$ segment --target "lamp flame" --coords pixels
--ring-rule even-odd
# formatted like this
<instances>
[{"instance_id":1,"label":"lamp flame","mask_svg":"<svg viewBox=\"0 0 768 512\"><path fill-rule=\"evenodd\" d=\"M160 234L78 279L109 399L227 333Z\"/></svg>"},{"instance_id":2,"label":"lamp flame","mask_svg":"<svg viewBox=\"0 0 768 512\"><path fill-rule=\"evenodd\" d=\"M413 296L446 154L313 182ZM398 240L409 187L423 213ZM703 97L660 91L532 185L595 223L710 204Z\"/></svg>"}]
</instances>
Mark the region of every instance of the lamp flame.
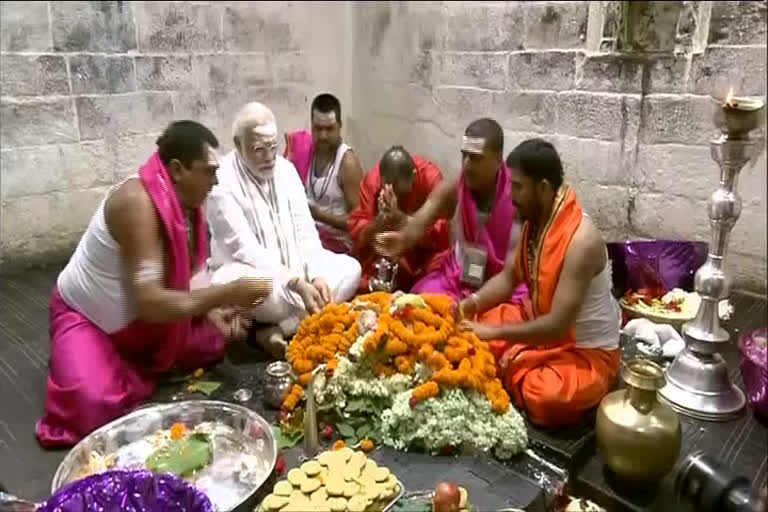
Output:
<instances>
[{"instance_id":1,"label":"lamp flame","mask_svg":"<svg viewBox=\"0 0 768 512\"><path fill-rule=\"evenodd\" d=\"M733 101L734 95L734 90L733 86L731 86L726 96L725 100L724 105L730 107L734 107Z\"/></svg>"}]
</instances>

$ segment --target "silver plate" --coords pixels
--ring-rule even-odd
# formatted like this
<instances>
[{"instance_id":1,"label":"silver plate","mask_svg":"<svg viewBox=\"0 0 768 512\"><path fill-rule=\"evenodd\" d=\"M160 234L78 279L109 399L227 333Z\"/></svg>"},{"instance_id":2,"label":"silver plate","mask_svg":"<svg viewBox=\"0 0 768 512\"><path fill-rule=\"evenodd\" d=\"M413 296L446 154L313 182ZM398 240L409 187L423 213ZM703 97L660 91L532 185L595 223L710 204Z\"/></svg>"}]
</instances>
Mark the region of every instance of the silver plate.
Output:
<instances>
[{"instance_id":1,"label":"silver plate","mask_svg":"<svg viewBox=\"0 0 768 512\"><path fill-rule=\"evenodd\" d=\"M403 497L406 492L404 487L401 481L396 477L397 484L400 490L396 496L388 502L381 508L373 508L369 509L379 512L390 512L397 502ZM254 512L264 512L263 508L260 503L256 508ZM318 460L315 458L311 459L306 460Z\"/></svg>"},{"instance_id":2,"label":"silver plate","mask_svg":"<svg viewBox=\"0 0 768 512\"><path fill-rule=\"evenodd\" d=\"M51 493L76 479L87 466L90 453L96 451L103 455L117 454L116 468L131 468L144 467L144 461L153 448L150 441L157 431L170 428L173 423L181 422L191 429L203 423L210 423L214 429L212 439L214 447L212 463L192 477L192 483L207 494L215 509L219 511L230 510L247 501L265 482L273 470L277 456L277 445L271 425L259 415L243 406L217 401L200 400L154 405L139 409L98 429L79 442L67 455L59 466L52 483ZM243 472L243 466L247 462L252 473Z\"/></svg>"}]
</instances>

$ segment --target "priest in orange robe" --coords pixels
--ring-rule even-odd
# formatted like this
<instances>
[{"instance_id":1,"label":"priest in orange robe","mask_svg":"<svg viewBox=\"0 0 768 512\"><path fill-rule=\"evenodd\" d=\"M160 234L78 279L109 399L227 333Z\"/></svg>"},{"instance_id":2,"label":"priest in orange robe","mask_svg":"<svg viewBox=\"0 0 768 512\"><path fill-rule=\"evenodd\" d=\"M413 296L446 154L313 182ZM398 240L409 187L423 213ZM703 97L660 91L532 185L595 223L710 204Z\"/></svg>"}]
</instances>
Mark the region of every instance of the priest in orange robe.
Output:
<instances>
[{"instance_id":1,"label":"priest in orange robe","mask_svg":"<svg viewBox=\"0 0 768 512\"><path fill-rule=\"evenodd\" d=\"M563 179L562 163L555 149L550 143L540 139L529 139L510 152L506 162L511 174L511 193L517 212L526 221L514 257L508 259L504 270L491 279L477 292L460 303L459 310L464 319L463 327L474 330L479 337L490 341L504 385L518 406L527 411L530 420L537 425L554 428L578 424L586 411L595 407L614 386L620 363L619 343L620 311L611 291L611 274L605 242L593 222L583 212L575 193ZM530 300L519 304L508 302L516 286L525 281L530 291Z\"/></svg>"},{"instance_id":2,"label":"priest in orange robe","mask_svg":"<svg viewBox=\"0 0 768 512\"><path fill-rule=\"evenodd\" d=\"M350 213L348 225L353 244L353 253L362 264L361 292L367 292L370 279L376 275L375 263L379 258L373 247L374 237L377 233L400 228L412 213L419 209L433 190L442 181L442 173L437 166L425 158L411 154L401 146L394 146L385 152L379 162L366 175L360 186L360 201L358 207ZM408 291L416 281L439 265L441 253L449 247L449 235L447 221L441 218L424 235L421 242L400 257L398 261L399 266L396 278L396 289Z\"/></svg>"}]
</instances>

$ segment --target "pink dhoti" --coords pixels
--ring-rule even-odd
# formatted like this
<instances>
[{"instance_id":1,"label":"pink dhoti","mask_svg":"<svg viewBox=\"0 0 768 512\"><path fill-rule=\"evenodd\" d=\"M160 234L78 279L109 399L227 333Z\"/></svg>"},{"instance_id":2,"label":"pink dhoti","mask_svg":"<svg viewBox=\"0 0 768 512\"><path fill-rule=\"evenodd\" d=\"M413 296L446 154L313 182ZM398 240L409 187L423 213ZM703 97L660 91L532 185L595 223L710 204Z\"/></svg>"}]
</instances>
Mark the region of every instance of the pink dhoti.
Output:
<instances>
[{"instance_id":1,"label":"pink dhoti","mask_svg":"<svg viewBox=\"0 0 768 512\"><path fill-rule=\"evenodd\" d=\"M46 383L45 415L36 425L36 435L42 446L49 447L71 445L76 443L90 432L131 411L154 393L157 377L161 374L154 354L166 351L170 328L168 324L143 325L133 324L114 334L107 334L83 315L66 304L56 288L53 289L50 310L50 331L51 341L49 373ZM188 371L217 362L225 352L225 341L218 329L206 319L196 319L191 322L189 333L178 348L173 359L174 366Z\"/></svg>"}]
</instances>

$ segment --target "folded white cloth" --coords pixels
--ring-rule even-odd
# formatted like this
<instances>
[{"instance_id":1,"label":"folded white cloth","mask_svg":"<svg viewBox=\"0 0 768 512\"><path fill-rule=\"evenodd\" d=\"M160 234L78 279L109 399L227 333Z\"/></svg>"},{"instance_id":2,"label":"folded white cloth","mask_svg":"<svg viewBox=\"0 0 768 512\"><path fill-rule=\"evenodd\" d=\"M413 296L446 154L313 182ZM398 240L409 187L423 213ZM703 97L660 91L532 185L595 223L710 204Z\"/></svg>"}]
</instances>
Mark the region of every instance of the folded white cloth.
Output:
<instances>
[{"instance_id":1,"label":"folded white cloth","mask_svg":"<svg viewBox=\"0 0 768 512\"><path fill-rule=\"evenodd\" d=\"M685 342L678 332L671 325L665 324L657 324L644 318L630 320L623 329L624 334L631 336L648 344L661 347L663 354L665 358L674 358L685 346Z\"/></svg>"}]
</instances>

